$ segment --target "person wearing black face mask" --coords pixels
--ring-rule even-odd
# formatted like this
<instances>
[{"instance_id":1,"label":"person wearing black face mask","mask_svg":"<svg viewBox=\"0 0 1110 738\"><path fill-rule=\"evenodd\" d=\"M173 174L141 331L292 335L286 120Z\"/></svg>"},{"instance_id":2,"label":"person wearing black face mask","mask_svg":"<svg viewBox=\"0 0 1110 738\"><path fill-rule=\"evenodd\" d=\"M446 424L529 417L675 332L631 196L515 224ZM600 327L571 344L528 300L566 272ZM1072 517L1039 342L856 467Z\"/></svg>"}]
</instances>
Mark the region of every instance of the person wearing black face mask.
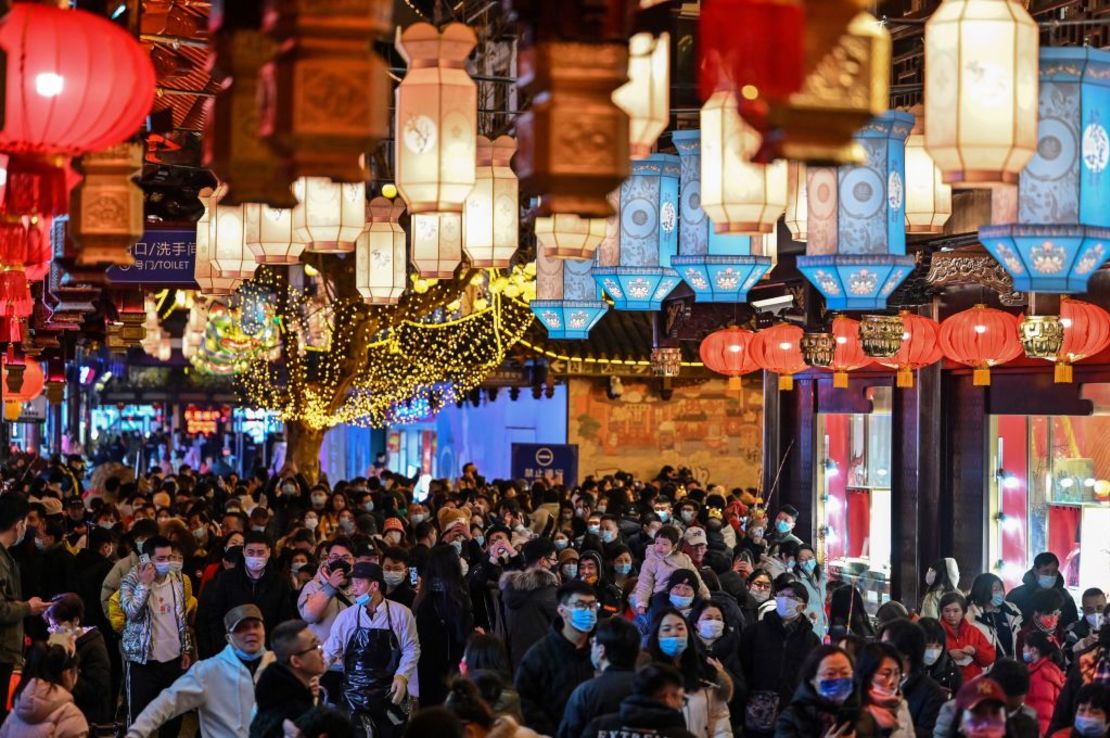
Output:
<instances>
[{"instance_id":1,"label":"person wearing black face mask","mask_svg":"<svg viewBox=\"0 0 1110 738\"><path fill-rule=\"evenodd\" d=\"M1078 708L1078 698L1080 690L1088 684L1097 684L1110 685L1110 605L1104 609L1101 624L1098 630L1098 643L1079 655L1070 670L1064 686L1059 696L1047 734L1052 735L1072 724Z\"/></svg>"}]
</instances>

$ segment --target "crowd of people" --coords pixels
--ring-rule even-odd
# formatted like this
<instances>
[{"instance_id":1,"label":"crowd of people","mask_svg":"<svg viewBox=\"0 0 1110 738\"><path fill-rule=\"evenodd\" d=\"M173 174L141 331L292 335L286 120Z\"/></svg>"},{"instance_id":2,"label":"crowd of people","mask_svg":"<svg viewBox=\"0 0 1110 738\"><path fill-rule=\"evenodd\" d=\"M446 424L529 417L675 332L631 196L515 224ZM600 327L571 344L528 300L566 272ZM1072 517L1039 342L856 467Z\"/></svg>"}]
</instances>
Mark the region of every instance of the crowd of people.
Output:
<instances>
[{"instance_id":1,"label":"crowd of people","mask_svg":"<svg viewBox=\"0 0 1110 738\"><path fill-rule=\"evenodd\" d=\"M1021 585L1011 590L992 572L963 577L954 558L937 561L924 572L922 602L887 602L871 613L854 582L832 580L815 547L801 538L796 508L767 509L754 491L699 484L685 471L666 467L650 482L623 474L588 478L572 489L540 482L488 481L469 463L455 482L437 481L415 497L412 480L388 472L381 457L364 478L311 483L289 463L276 474L198 473L186 465L129 478L90 475L81 456L32 467L19 460L7 466L0 502L0 689L11 692L0 704L0 738L105 735L224 738L416 737L694 738L911 738L1106 738L1110 733L1110 612L1104 592L1090 587L1074 602L1052 553L1039 553Z\"/></svg>"}]
</instances>

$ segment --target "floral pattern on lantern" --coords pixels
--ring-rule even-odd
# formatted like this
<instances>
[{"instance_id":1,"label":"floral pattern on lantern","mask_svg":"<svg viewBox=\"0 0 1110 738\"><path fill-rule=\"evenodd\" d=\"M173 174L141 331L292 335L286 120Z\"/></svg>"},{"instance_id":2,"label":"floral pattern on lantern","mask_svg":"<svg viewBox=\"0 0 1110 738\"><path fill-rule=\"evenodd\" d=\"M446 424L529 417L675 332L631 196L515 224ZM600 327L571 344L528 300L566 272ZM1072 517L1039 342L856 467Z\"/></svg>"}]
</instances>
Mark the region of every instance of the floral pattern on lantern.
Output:
<instances>
[{"instance_id":1,"label":"floral pattern on lantern","mask_svg":"<svg viewBox=\"0 0 1110 738\"><path fill-rule=\"evenodd\" d=\"M913 117L906 113L890 111L874 119L856 134L857 142L866 152L865 164L838 167L810 167L807 172L808 202L808 227L806 255L797 257L798 270L823 294L828 308L834 310L880 310L885 308L886 300L910 273L915 263L913 257L905 254L905 176L904 143L912 128Z\"/></svg>"},{"instance_id":2,"label":"floral pattern on lantern","mask_svg":"<svg viewBox=\"0 0 1110 738\"><path fill-rule=\"evenodd\" d=\"M460 213L421 213L412 215L410 220L412 241L412 262L419 276L426 278L447 279L452 278L463 257L462 217Z\"/></svg>"},{"instance_id":3,"label":"floral pattern on lantern","mask_svg":"<svg viewBox=\"0 0 1110 738\"><path fill-rule=\"evenodd\" d=\"M530 308L546 329L550 340L585 340L592 329L608 311L608 305L602 300L591 273L592 261L549 257L542 250L537 254L536 269L536 298L530 302Z\"/></svg>"},{"instance_id":4,"label":"floral pattern on lantern","mask_svg":"<svg viewBox=\"0 0 1110 738\"><path fill-rule=\"evenodd\" d=\"M944 182L943 175L926 150L924 136L925 124L922 106L916 106L911 112L915 117L914 126L907 140L905 150L906 232L916 234L941 234L952 212L952 187Z\"/></svg>"},{"instance_id":5,"label":"floral pattern on lantern","mask_svg":"<svg viewBox=\"0 0 1110 738\"><path fill-rule=\"evenodd\" d=\"M633 35L629 41L628 82L613 92L612 101L629 116L630 145L629 150L632 159L641 159L649 156L656 141L666 128L670 119L670 35L664 32L657 37L642 31Z\"/></svg>"},{"instance_id":6,"label":"floral pattern on lantern","mask_svg":"<svg viewBox=\"0 0 1110 738\"><path fill-rule=\"evenodd\" d=\"M832 359L827 368L833 370L833 387L838 388L848 388L848 372L865 367L872 363L872 359L863 352L859 337L860 322L845 316L839 315L832 321L831 332L835 346Z\"/></svg>"},{"instance_id":7,"label":"floral pattern on lantern","mask_svg":"<svg viewBox=\"0 0 1110 738\"><path fill-rule=\"evenodd\" d=\"M930 318L905 311L900 314L904 328L902 341L897 352L892 357L876 359L880 364L897 370L896 385L900 388L912 388L914 384L914 371L932 364L942 359L944 355L939 338L940 324Z\"/></svg>"},{"instance_id":8,"label":"floral pattern on lantern","mask_svg":"<svg viewBox=\"0 0 1110 738\"><path fill-rule=\"evenodd\" d=\"M1007 362L1022 354L1022 346L1019 338L1018 319L1009 313L982 305L978 305L953 315L941 323L939 338L944 355L950 360L973 367L973 386L990 386L990 368Z\"/></svg>"},{"instance_id":9,"label":"floral pattern on lantern","mask_svg":"<svg viewBox=\"0 0 1110 738\"><path fill-rule=\"evenodd\" d=\"M299 263L301 254L305 248L305 243L298 235L297 230L294 226L294 213L293 209L273 208L268 205L257 203L244 203L243 209L245 236L246 244L253 254L257 263L261 265L289 265Z\"/></svg>"},{"instance_id":10,"label":"floral pattern on lantern","mask_svg":"<svg viewBox=\"0 0 1110 738\"><path fill-rule=\"evenodd\" d=\"M755 362L760 368L778 374L778 388L783 391L789 391L794 388L793 375L807 368L800 346L804 331L801 327L787 323L781 323L756 333L750 348Z\"/></svg>"},{"instance_id":11,"label":"floral pattern on lantern","mask_svg":"<svg viewBox=\"0 0 1110 738\"><path fill-rule=\"evenodd\" d=\"M733 326L712 332L702 340L699 348L699 354L703 364L710 370L728 377L728 389L736 391L741 388L741 376L759 370L760 366L756 362L751 353L751 345L755 336L753 332Z\"/></svg>"},{"instance_id":12,"label":"floral pattern on lantern","mask_svg":"<svg viewBox=\"0 0 1110 738\"><path fill-rule=\"evenodd\" d=\"M959 187L978 187L1017 183L1018 175L1033 156L1037 142L1037 58L1039 43L1039 28L1022 3L1015 0L943 0L925 25L925 68L924 93L926 121L925 147L949 184Z\"/></svg>"},{"instance_id":13,"label":"floral pattern on lantern","mask_svg":"<svg viewBox=\"0 0 1110 738\"><path fill-rule=\"evenodd\" d=\"M1054 381L1058 383L1069 383L1073 381L1072 364L1101 352L1110 345L1110 315L1099 306L1083 301L1062 297L1060 305L1060 321L1063 327L1063 342L1055 360Z\"/></svg>"},{"instance_id":14,"label":"floral pattern on lantern","mask_svg":"<svg viewBox=\"0 0 1110 738\"><path fill-rule=\"evenodd\" d=\"M367 205L369 225L356 241L356 288L366 303L373 305L385 305L396 304L403 294L406 286L406 234L398 222L405 209L401 200L392 201L383 197L376 197Z\"/></svg>"},{"instance_id":15,"label":"floral pattern on lantern","mask_svg":"<svg viewBox=\"0 0 1110 738\"><path fill-rule=\"evenodd\" d=\"M298 205L293 209L292 218L295 237L304 242L304 251L311 253L348 253L354 250L356 239L365 227L366 204L365 195L365 186L364 182L342 183L319 177L303 177L294 182L293 191L298 200Z\"/></svg>"},{"instance_id":16,"label":"floral pattern on lantern","mask_svg":"<svg viewBox=\"0 0 1110 738\"><path fill-rule=\"evenodd\" d=\"M793 240L799 242L806 242L808 237L807 223L808 217L807 167L804 163L791 161L788 165L788 196L784 220Z\"/></svg>"},{"instance_id":17,"label":"floral pattern on lantern","mask_svg":"<svg viewBox=\"0 0 1110 738\"><path fill-rule=\"evenodd\" d=\"M597 255L597 264L593 269L594 279L613 301L617 310L651 311L660 309L665 298L680 283L679 275L671 266L671 258L677 253L678 239L680 160L676 155L654 154L649 157L632 163L632 174L620 188L618 210L619 235L602 246Z\"/></svg>"},{"instance_id":18,"label":"floral pattern on lantern","mask_svg":"<svg viewBox=\"0 0 1110 738\"><path fill-rule=\"evenodd\" d=\"M1040 95L1036 153L1023 170L1018 189L1018 224L983 226L978 230L981 242L1012 277L1016 291L1059 293L1085 293L1089 278L1110 256L1110 140L1105 129L1110 119L1110 51L1081 48L1047 48L1040 51Z\"/></svg>"},{"instance_id":19,"label":"floral pattern on lantern","mask_svg":"<svg viewBox=\"0 0 1110 738\"><path fill-rule=\"evenodd\" d=\"M244 219L244 206L230 206L220 205L219 201L228 190L221 184L210 197L208 246L211 266L215 275L226 278L244 280L252 278L257 267L253 251L247 246Z\"/></svg>"},{"instance_id":20,"label":"floral pattern on lantern","mask_svg":"<svg viewBox=\"0 0 1110 738\"><path fill-rule=\"evenodd\" d=\"M672 142L678 150L681 163L679 246L680 255L672 258L672 266L695 294L699 302L744 302L747 298L747 293L771 267L771 258L752 255L752 242L772 235L750 237L743 235L717 233L701 205L701 160L700 131L685 130L672 133Z\"/></svg>"},{"instance_id":21,"label":"floral pattern on lantern","mask_svg":"<svg viewBox=\"0 0 1110 738\"><path fill-rule=\"evenodd\" d=\"M519 187L517 178L510 166L510 161L517 148L516 140L508 136L502 136L493 141L478 135L476 183L466 200L463 219L464 235L464 248L474 268L508 268L519 243Z\"/></svg>"},{"instance_id":22,"label":"floral pattern on lantern","mask_svg":"<svg viewBox=\"0 0 1110 738\"><path fill-rule=\"evenodd\" d=\"M461 213L467 198L476 181L477 87L466 71L466 60L478 41L473 29L458 23L448 24L442 32L429 23L416 23L405 29L396 42L397 51L409 65L408 72L396 90L395 152L396 184L412 215L436 212Z\"/></svg>"},{"instance_id":23,"label":"floral pattern on lantern","mask_svg":"<svg viewBox=\"0 0 1110 738\"><path fill-rule=\"evenodd\" d=\"M214 254L213 254L211 233L212 229L211 218L218 200L218 194L210 190L202 190L199 197L205 209L196 224L196 250L194 266L194 278L202 295L213 296L220 296L232 294L241 283L241 279L218 274L213 264Z\"/></svg>"}]
</instances>

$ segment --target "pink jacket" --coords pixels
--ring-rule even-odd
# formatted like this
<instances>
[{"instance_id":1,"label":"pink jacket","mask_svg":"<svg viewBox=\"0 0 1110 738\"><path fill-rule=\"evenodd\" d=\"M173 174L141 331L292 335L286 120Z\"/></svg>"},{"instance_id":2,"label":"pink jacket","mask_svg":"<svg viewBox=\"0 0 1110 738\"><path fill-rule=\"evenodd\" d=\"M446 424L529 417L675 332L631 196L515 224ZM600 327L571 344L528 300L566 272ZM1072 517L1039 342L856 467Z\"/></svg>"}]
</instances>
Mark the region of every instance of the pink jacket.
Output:
<instances>
[{"instance_id":1,"label":"pink jacket","mask_svg":"<svg viewBox=\"0 0 1110 738\"><path fill-rule=\"evenodd\" d=\"M666 591L668 582L673 572L683 569L691 571L697 576L699 584L698 595L703 598L709 597L709 590L701 579L697 568L688 555L676 549L664 558L660 556L650 544L645 551L645 560L640 571L634 595L634 605L649 606L652 595Z\"/></svg>"},{"instance_id":2,"label":"pink jacket","mask_svg":"<svg viewBox=\"0 0 1110 738\"><path fill-rule=\"evenodd\" d=\"M86 738L89 733L89 727L85 718L75 704L71 693L63 688L46 681L37 678L30 681L16 700L13 711L0 729L0 738Z\"/></svg>"}]
</instances>

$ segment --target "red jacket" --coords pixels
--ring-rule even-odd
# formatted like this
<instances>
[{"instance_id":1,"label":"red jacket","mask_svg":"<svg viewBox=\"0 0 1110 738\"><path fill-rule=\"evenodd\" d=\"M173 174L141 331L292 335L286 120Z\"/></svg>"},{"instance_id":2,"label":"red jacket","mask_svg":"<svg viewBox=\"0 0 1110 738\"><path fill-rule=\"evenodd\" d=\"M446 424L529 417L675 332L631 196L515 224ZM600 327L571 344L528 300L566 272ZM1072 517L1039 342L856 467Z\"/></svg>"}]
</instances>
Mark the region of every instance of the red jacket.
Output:
<instances>
[{"instance_id":1,"label":"red jacket","mask_svg":"<svg viewBox=\"0 0 1110 738\"><path fill-rule=\"evenodd\" d=\"M975 651L969 663L960 667L964 683L970 681L981 674L985 668L993 664L996 657L995 648L986 637L976 626L963 619L959 624L958 634L942 617L941 621L946 633L946 650L961 649L971 645Z\"/></svg>"},{"instance_id":2,"label":"red jacket","mask_svg":"<svg viewBox=\"0 0 1110 738\"><path fill-rule=\"evenodd\" d=\"M1065 683L1065 674L1051 659L1043 657L1029 666L1030 686L1024 703L1036 711L1041 735L1046 736L1057 700Z\"/></svg>"}]
</instances>

